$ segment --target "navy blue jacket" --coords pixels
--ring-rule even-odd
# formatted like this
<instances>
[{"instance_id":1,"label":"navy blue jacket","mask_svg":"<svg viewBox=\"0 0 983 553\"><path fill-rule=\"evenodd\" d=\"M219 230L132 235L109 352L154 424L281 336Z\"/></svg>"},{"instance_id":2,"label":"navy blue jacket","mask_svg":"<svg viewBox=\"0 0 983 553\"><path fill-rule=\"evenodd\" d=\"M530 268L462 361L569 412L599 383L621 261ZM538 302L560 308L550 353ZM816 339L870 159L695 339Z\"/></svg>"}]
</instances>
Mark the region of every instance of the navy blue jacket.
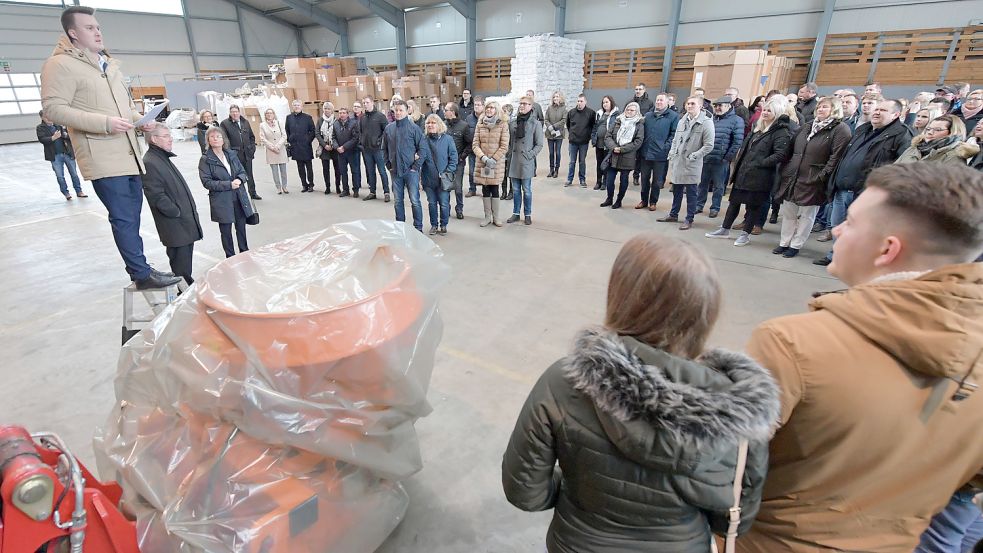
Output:
<instances>
[{"instance_id":1,"label":"navy blue jacket","mask_svg":"<svg viewBox=\"0 0 983 553\"><path fill-rule=\"evenodd\" d=\"M424 142L425 138L419 126L408 118L408 117L392 122L386 127L383 138L383 145L387 168L392 172L394 177L404 175L412 170L419 173L423 164L429 156L429 149ZM420 159L413 159L416 154Z\"/></svg>"},{"instance_id":2,"label":"navy blue jacket","mask_svg":"<svg viewBox=\"0 0 983 553\"><path fill-rule=\"evenodd\" d=\"M745 127L745 123L742 118L737 115L731 108L724 116L713 116L715 134L713 150L705 156L704 162L711 162L732 161L739 151L743 143Z\"/></svg>"},{"instance_id":3,"label":"navy blue jacket","mask_svg":"<svg viewBox=\"0 0 983 553\"><path fill-rule=\"evenodd\" d=\"M231 169L231 173L219 159L211 148L199 160L199 177L204 187L209 190L210 215L213 222L230 224L235 222L234 206L237 201L242 207L244 214L248 217L254 212L246 193L247 174L235 151L224 149L224 154ZM238 189L233 189L231 181L237 178L242 182Z\"/></svg>"},{"instance_id":4,"label":"navy blue jacket","mask_svg":"<svg viewBox=\"0 0 983 553\"><path fill-rule=\"evenodd\" d=\"M658 114L653 110L646 114L644 120L644 141L642 147L642 158L649 161L666 161L669 153L679 119L679 113L666 108L662 114Z\"/></svg>"},{"instance_id":5,"label":"navy blue jacket","mask_svg":"<svg viewBox=\"0 0 983 553\"><path fill-rule=\"evenodd\" d=\"M445 132L436 137L427 136L424 141L429 155L423 164L422 179L423 186L432 188L440 186L439 173L455 173L458 161L458 153L452 137Z\"/></svg>"}]
</instances>

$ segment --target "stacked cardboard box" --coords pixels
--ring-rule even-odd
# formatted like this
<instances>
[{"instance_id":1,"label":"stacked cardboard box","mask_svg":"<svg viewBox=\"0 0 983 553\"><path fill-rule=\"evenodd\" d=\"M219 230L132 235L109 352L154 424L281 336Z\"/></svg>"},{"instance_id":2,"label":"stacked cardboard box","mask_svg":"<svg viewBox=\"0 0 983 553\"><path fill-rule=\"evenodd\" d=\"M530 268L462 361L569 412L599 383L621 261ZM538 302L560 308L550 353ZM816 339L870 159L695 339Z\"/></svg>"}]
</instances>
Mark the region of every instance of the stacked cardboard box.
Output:
<instances>
[{"instance_id":1,"label":"stacked cardboard box","mask_svg":"<svg viewBox=\"0 0 983 553\"><path fill-rule=\"evenodd\" d=\"M695 55L692 89L698 87L705 89L707 99L720 97L728 87L739 88L742 96L749 99L773 89L784 91L789 87L791 71L794 65L791 60L780 56L769 56L765 50L723 50L710 52L700 52Z\"/></svg>"},{"instance_id":2,"label":"stacked cardboard box","mask_svg":"<svg viewBox=\"0 0 983 553\"><path fill-rule=\"evenodd\" d=\"M366 92L374 91L374 83L371 78L365 75L366 69L364 57L317 57L315 58L284 58L284 76L283 81L287 87L281 90L288 100L299 100L305 103L331 101L338 105L350 106L357 92L336 99L332 94L337 87L343 87L347 93L347 88L356 86L356 79L363 79Z\"/></svg>"},{"instance_id":3,"label":"stacked cardboard box","mask_svg":"<svg viewBox=\"0 0 983 553\"><path fill-rule=\"evenodd\" d=\"M761 78L763 85L759 93L764 94L770 90L786 91L791 84L791 73L794 67L794 62L786 57L769 55L766 59L765 70Z\"/></svg>"}]
</instances>

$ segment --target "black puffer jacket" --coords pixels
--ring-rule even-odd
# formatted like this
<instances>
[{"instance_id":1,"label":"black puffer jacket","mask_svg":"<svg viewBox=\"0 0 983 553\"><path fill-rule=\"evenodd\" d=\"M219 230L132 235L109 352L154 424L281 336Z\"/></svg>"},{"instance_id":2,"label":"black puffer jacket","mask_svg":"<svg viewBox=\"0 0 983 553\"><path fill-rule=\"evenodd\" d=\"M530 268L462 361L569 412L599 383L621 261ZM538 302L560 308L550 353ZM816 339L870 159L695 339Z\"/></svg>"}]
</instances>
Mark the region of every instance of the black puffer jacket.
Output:
<instances>
[{"instance_id":1,"label":"black puffer jacket","mask_svg":"<svg viewBox=\"0 0 983 553\"><path fill-rule=\"evenodd\" d=\"M555 510L546 541L549 553L589 552L594 553L686 553L709 550L710 531L725 532L727 513L733 502L732 489L739 439L750 440L747 468L744 475L740 532L748 530L757 512L768 461L768 442L779 413L779 389L768 371L743 355L714 349L698 361L680 359L628 337L621 337L604 330L585 330L579 337L573 353L549 368L535 385L521 411L503 461L503 486L509 502L526 511Z\"/></svg>"},{"instance_id":2,"label":"black puffer jacket","mask_svg":"<svg viewBox=\"0 0 983 553\"><path fill-rule=\"evenodd\" d=\"M779 165L788 159L792 131L788 115L782 115L764 132L755 132L745 139L737 157L731 180L735 189L760 192L771 190L777 183Z\"/></svg>"}]
</instances>

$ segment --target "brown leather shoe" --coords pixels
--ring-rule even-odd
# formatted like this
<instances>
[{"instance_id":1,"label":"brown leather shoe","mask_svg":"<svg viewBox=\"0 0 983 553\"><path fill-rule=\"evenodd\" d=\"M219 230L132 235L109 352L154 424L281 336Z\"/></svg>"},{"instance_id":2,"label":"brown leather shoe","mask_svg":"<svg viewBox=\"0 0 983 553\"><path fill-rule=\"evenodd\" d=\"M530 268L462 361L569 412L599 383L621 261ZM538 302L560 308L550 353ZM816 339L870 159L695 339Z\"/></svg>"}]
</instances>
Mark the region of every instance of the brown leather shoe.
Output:
<instances>
[{"instance_id":1,"label":"brown leather shoe","mask_svg":"<svg viewBox=\"0 0 983 553\"><path fill-rule=\"evenodd\" d=\"M658 209L657 208L655 204L653 204L648 206L649 211L654 212Z\"/></svg>"},{"instance_id":2,"label":"brown leather shoe","mask_svg":"<svg viewBox=\"0 0 983 553\"><path fill-rule=\"evenodd\" d=\"M644 209L649 206L643 202L639 202L634 208L635 209Z\"/></svg>"},{"instance_id":3,"label":"brown leather shoe","mask_svg":"<svg viewBox=\"0 0 983 553\"><path fill-rule=\"evenodd\" d=\"M677 217L668 216L661 218L657 219L657 222L659 222L678 223L679 222Z\"/></svg>"},{"instance_id":4,"label":"brown leather shoe","mask_svg":"<svg viewBox=\"0 0 983 553\"><path fill-rule=\"evenodd\" d=\"M758 235L762 234L763 230L761 226L754 225L750 233L752 235Z\"/></svg>"},{"instance_id":5,"label":"brown leather shoe","mask_svg":"<svg viewBox=\"0 0 983 553\"><path fill-rule=\"evenodd\" d=\"M679 230L688 230L692 227L692 223L684 221L679 227Z\"/></svg>"}]
</instances>

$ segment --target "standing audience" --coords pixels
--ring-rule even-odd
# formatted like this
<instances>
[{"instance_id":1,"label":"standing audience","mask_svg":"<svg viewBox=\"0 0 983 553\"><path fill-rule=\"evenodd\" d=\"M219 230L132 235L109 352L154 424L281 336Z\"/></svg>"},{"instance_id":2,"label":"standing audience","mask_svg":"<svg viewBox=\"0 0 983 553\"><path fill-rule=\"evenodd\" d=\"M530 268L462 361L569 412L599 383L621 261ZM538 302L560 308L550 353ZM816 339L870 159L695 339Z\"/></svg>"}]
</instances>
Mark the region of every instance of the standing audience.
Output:
<instances>
[{"instance_id":1,"label":"standing audience","mask_svg":"<svg viewBox=\"0 0 983 553\"><path fill-rule=\"evenodd\" d=\"M973 129L977 123L983 119L983 89L977 89L968 94L964 99L960 109L957 114L963 121L967 129Z\"/></svg>"},{"instance_id":2,"label":"standing audience","mask_svg":"<svg viewBox=\"0 0 983 553\"><path fill-rule=\"evenodd\" d=\"M579 94L575 107L567 113L567 124L569 139L569 154L570 160L565 186L572 186L575 170L579 163L579 183L582 188L587 188L586 175L586 158L594 126L596 115L594 110L588 107L585 95Z\"/></svg>"},{"instance_id":3,"label":"standing audience","mask_svg":"<svg viewBox=\"0 0 983 553\"><path fill-rule=\"evenodd\" d=\"M547 178L556 178L560 169L563 139L566 138L567 116L567 110L564 96L558 91L553 94L550 105L547 109L544 116L544 131L547 142L549 153L550 168Z\"/></svg>"},{"instance_id":4,"label":"standing audience","mask_svg":"<svg viewBox=\"0 0 983 553\"><path fill-rule=\"evenodd\" d=\"M492 224L497 227L501 227L502 223L499 217L499 207L500 203L499 188L504 179L508 176L505 165L505 158L510 148L510 134L509 123L504 117L498 103L493 101L485 104L473 137L472 150L476 160L475 167L475 182L483 187L482 198L484 213L484 219L480 226L485 227Z\"/></svg>"},{"instance_id":5,"label":"standing audience","mask_svg":"<svg viewBox=\"0 0 983 553\"><path fill-rule=\"evenodd\" d=\"M485 106L484 97L480 96L475 96L474 101L474 112L465 120L468 122L470 130L470 136L474 137L477 126L480 121L484 116L484 110ZM468 167L469 189L465 197L472 197L476 195L476 184L474 178L476 158L473 152L470 152L468 160Z\"/></svg>"},{"instance_id":6,"label":"standing audience","mask_svg":"<svg viewBox=\"0 0 983 553\"><path fill-rule=\"evenodd\" d=\"M286 135L273 109L267 109L264 113L264 119L260 125L260 144L264 146L266 158L266 163L270 166L274 182L278 195L289 194L287 190L287 172ZM327 175L325 175L327 184Z\"/></svg>"},{"instance_id":7,"label":"standing audience","mask_svg":"<svg viewBox=\"0 0 983 553\"><path fill-rule=\"evenodd\" d=\"M802 117L797 117L804 127L811 124L814 117L814 113L817 102L818 86L813 82L808 82L801 86L798 92L795 107L796 111L800 113Z\"/></svg>"},{"instance_id":8,"label":"standing audience","mask_svg":"<svg viewBox=\"0 0 983 553\"><path fill-rule=\"evenodd\" d=\"M911 163L919 161L931 161L964 165L979 152L980 148L974 143L966 142L966 130L962 121L957 115L947 114L930 121L923 134L916 136L911 140L911 144L899 157L894 163Z\"/></svg>"},{"instance_id":9,"label":"standing audience","mask_svg":"<svg viewBox=\"0 0 983 553\"><path fill-rule=\"evenodd\" d=\"M437 114L429 114L425 124L427 132L425 141L429 150L426 160L422 167L422 187L427 195L430 226L429 235L446 235L450 209L449 200L458 158L458 152L452 137L448 136L445 122Z\"/></svg>"},{"instance_id":10,"label":"standing audience","mask_svg":"<svg viewBox=\"0 0 983 553\"><path fill-rule=\"evenodd\" d=\"M697 189L701 177L704 157L713 149L715 133L713 121L707 116L700 96L690 96L684 104L685 114L680 117L668 156L669 168L669 177L672 183L673 201L669 214L657 221L675 223L679 222L678 217L685 196L686 202L686 215L683 223L679 227L680 231L691 229L697 207Z\"/></svg>"},{"instance_id":11,"label":"standing audience","mask_svg":"<svg viewBox=\"0 0 983 553\"><path fill-rule=\"evenodd\" d=\"M460 117L461 109L457 103L449 102L444 109L447 133L454 143L458 156L453 177L454 181L455 207L455 215L457 219L463 219L464 198L463 179L467 159L470 154L473 132L467 122Z\"/></svg>"},{"instance_id":12,"label":"standing audience","mask_svg":"<svg viewBox=\"0 0 983 553\"><path fill-rule=\"evenodd\" d=\"M204 154L208 147L205 137L207 130L212 127L220 127L219 122L215 120L213 113L207 109L203 109L199 115L199 120L196 126L196 137L200 147L201 153Z\"/></svg>"},{"instance_id":13,"label":"standing audience","mask_svg":"<svg viewBox=\"0 0 983 553\"><path fill-rule=\"evenodd\" d=\"M253 170L253 163L257 147L256 137L248 121L241 114L239 106L233 104L229 109L229 117L221 123L221 127L228 141L227 145L229 149L235 152L245 170L248 177L247 185L250 198L256 200L263 199L257 194Z\"/></svg>"},{"instance_id":14,"label":"standing audience","mask_svg":"<svg viewBox=\"0 0 983 553\"><path fill-rule=\"evenodd\" d=\"M635 102L630 102L625 107L624 113L618 117L612 132L608 133L605 138L606 148L610 153L609 166L605 175L607 192L607 198L599 207L610 207L614 209L620 209L625 195L629 186L629 178L636 165L637 158L644 139L645 128L643 118L639 113L639 105ZM614 200L615 180L617 175L621 175L617 198Z\"/></svg>"},{"instance_id":15,"label":"standing audience","mask_svg":"<svg viewBox=\"0 0 983 553\"><path fill-rule=\"evenodd\" d=\"M654 212L660 196L660 191L664 187L668 170L668 157L679 120L679 114L669 108L667 94L658 94L655 99L654 109L645 115L644 124L644 138L640 154L641 160L641 199L634 209L648 209Z\"/></svg>"},{"instance_id":16,"label":"standing audience","mask_svg":"<svg viewBox=\"0 0 983 553\"><path fill-rule=\"evenodd\" d=\"M465 121L475 112L475 102L472 97L472 93L470 89L464 89L462 92L462 97L458 105L460 109L458 111L459 119Z\"/></svg>"},{"instance_id":17,"label":"standing audience","mask_svg":"<svg viewBox=\"0 0 983 553\"><path fill-rule=\"evenodd\" d=\"M509 134L512 143L509 149L512 155L511 163L507 169L507 173L512 185L513 197L513 213L507 222L512 223L520 220L520 215L524 215L524 225L532 225L532 181L535 171L537 154L542 150L544 137L543 126L533 115L532 109L533 99L527 96L520 99L516 119L510 123Z\"/></svg>"},{"instance_id":18,"label":"standing audience","mask_svg":"<svg viewBox=\"0 0 983 553\"><path fill-rule=\"evenodd\" d=\"M313 157L314 159L313 142L316 137L316 127L312 117L302 111L303 106L301 102L295 100L291 103L292 113L287 116L285 123L285 130L287 137L287 152L289 157L295 160L297 167L302 187L302 192L313 192L314 186Z\"/></svg>"},{"instance_id":19,"label":"standing audience","mask_svg":"<svg viewBox=\"0 0 983 553\"><path fill-rule=\"evenodd\" d=\"M914 119L911 126L915 135L919 135L923 134L931 121L941 116L942 112L941 108L936 104L929 104L929 107L925 107L918 110L914 115Z\"/></svg>"},{"instance_id":20,"label":"standing audience","mask_svg":"<svg viewBox=\"0 0 983 553\"><path fill-rule=\"evenodd\" d=\"M355 118L350 116L346 107L339 107L338 116L333 126L332 146L338 157L339 169L341 180L341 197L347 197L349 190L349 172L351 180L351 193L354 198L358 198L361 185L361 172L357 149L360 140L359 123Z\"/></svg>"}]
</instances>

